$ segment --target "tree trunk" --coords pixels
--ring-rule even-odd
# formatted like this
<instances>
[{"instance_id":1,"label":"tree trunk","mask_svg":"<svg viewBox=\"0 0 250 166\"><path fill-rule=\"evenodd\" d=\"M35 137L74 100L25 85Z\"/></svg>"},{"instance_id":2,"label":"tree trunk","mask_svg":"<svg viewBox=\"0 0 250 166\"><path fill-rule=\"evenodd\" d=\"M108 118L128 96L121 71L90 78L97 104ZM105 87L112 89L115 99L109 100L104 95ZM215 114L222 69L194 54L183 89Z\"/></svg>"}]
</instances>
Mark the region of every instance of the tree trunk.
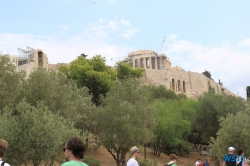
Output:
<instances>
[{"instance_id":1,"label":"tree trunk","mask_svg":"<svg viewBox=\"0 0 250 166\"><path fill-rule=\"evenodd\" d=\"M144 159L146 159L146 144L144 142Z\"/></svg>"}]
</instances>

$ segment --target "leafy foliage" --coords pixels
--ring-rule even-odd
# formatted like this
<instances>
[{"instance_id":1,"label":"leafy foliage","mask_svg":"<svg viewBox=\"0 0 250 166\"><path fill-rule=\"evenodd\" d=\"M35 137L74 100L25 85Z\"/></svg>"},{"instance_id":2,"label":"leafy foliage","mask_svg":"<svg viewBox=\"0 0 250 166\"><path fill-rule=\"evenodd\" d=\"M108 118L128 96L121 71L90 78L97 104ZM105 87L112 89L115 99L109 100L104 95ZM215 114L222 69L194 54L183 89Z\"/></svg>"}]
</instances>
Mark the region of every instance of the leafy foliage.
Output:
<instances>
[{"instance_id":1,"label":"leafy foliage","mask_svg":"<svg viewBox=\"0 0 250 166\"><path fill-rule=\"evenodd\" d=\"M48 72L42 68L38 68L37 70L31 73L29 78L25 81L22 87L21 92L17 98L15 103L19 103L25 96L27 102L33 106L37 107L37 101L43 101L50 111L56 114L59 114L69 120L74 122L75 127L82 130L89 131L93 131L94 122L93 120L97 111L96 106L92 105L91 98L89 95L86 87L79 88L71 81L67 79L65 75L58 75L54 72Z\"/></svg>"},{"instance_id":2,"label":"leafy foliage","mask_svg":"<svg viewBox=\"0 0 250 166\"><path fill-rule=\"evenodd\" d=\"M189 150L188 136L191 130L191 121L194 116L195 108L196 110L197 101L190 99L184 99L182 100L176 100L156 101L154 105L155 105L157 111L156 115L159 120L155 132L155 136L151 143L154 151L154 154L160 156L161 152L164 152L168 154L173 153L180 154L184 152L188 153L190 149Z\"/></svg>"},{"instance_id":3,"label":"leafy foliage","mask_svg":"<svg viewBox=\"0 0 250 166\"><path fill-rule=\"evenodd\" d=\"M89 92L92 96L92 100L95 104L99 105L100 103L100 95L104 95L104 97L109 90L110 90L112 83L113 79L114 81L116 77L116 72L110 66L106 66L105 63L105 58L104 58L99 55L97 55L90 59L86 59L86 57L82 56L80 56L75 60L70 63L70 66L65 66L65 65L60 68L59 73L64 73L70 79L75 80L79 88L80 87L87 87L89 91Z\"/></svg>"},{"instance_id":4,"label":"leafy foliage","mask_svg":"<svg viewBox=\"0 0 250 166\"><path fill-rule=\"evenodd\" d=\"M219 117L225 117L229 113L233 114L244 109L244 102L241 98L237 97L218 94L216 94L212 91L210 91L206 93L205 92L204 96L198 99L198 103L196 113L194 119L193 126L194 130L200 132L203 140L205 142L209 141L210 137L215 137L216 139L216 132L218 131L219 127Z\"/></svg>"},{"instance_id":5,"label":"leafy foliage","mask_svg":"<svg viewBox=\"0 0 250 166\"><path fill-rule=\"evenodd\" d=\"M89 157L85 157L84 162L85 163L90 166L101 166L100 162L97 160L93 158Z\"/></svg>"},{"instance_id":6,"label":"leafy foliage","mask_svg":"<svg viewBox=\"0 0 250 166\"><path fill-rule=\"evenodd\" d=\"M12 106L13 102L13 100L17 95L20 89L21 84L22 86L22 81L25 75L25 73L23 72L18 72L16 71L16 67L12 64L10 58L7 56L0 56L0 109L3 109L6 105L11 106Z\"/></svg>"},{"instance_id":7,"label":"leafy foliage","mask_svg":"<svg viewBox=\"0 0 250 166\"><path fill-rule=\"evenodd\" d=\"M246 90L247 94L247 98L250 98L250 86L247 86Z\"/></svg>"},{"instance_id":8,"label":"leafy foliage","mask_svg":"<svg viewBox=\"0 0 250 166\"><path fill-rule=\"evenodd\" d=\"M148 88L150 92L150 96L154 99L176 99L180 98L178 99L186 98L185 95L186 94L181 94L175 95L177 94L173 91L169 89L165 89L167 88L163 85L156 86L154 85L150 85L152 86L147 86L147 90Z\"/></svg>"},{"instance_id":9,"label":"leafy foliage","mask_svg":"<svg viewBox=\"0 0 250 166\"><path fill-rule=\"evenodd\" d=\"M140 68L135 68L137 69L132 68L130 64L125 62L118 62L116 65L117 74L117 78L121 80L128 79L134 79L139 78L143 76L144 69Z\"/></svg>"},{"instance_id":10,"label":"leafy foliage","mask_svg":"<svg viewBox=\"0 0 250 166\"><path fill-rule=\"evenodd\" d=\"M137 145L141 142L148 142L153 136L153 131L156 125L154 117L155 111L154 107L149 103L146 97L147 91L141 86L137 82L131 81L121 82L117 80L114 84L110 91L107 95L103 100L103 109L100 109L97 120L98 124L97 129L97 134L100 138L99 143L106 148L116 161L117 166L120 166L121 162L125 165L125 157L127 153L131 147Z\"/></svg>"},{"instance_id":11,"label":"leafy foliage","mask_svg":"<svg viewBox=\"0 0 250 166\"><path fill-rule=\"evenodd\" d=\"M226 152L229 145L234 147L237 149L243 149L244 151L245 156L249 156L250 154L249 148L250 144L249 131L250 125L250 121L249 117L250 113L250 105L249 101L246 105L246 109L235 114L229 114L228 113L226 117L221 117L220 120L220 128L217 133L217 138L211 138L211 150L217 157L222 158L225 153Z\"/></svg>"},{"instance_id":12,"label":"leafy foliage","mask_svg":"<svg viewBox=\"0 0 250 166\"><path fill-rule=\"evenodd\" d=\"M213 80L211 76L211 73L209 71L205 70L202 74L203 74L208 78L212 80Z\"/></svg>"},{"instance_id":13,"label":"leafy foliage","mask_svg":"<svg viewBox=\"0 0 250 166\"><path fill-rule=\"evenodd\" d=\"M73 123L72 123L59 116L60 115L53 114L43 102L38 102L36 107L34 107L29 104L23 99L16 107L17 115L12 109L6 108L1 112L0 121L0 137L8 140L9 144L10 145L8 149L7 160L11 161L13 165L20 165L21 162L25 164L32 163L36 166L40 164L43 161L48 161L50 157L58 156L59 153L68 137L73 135L78 136L80 132L74 128Z\"/></svg>"}]
</instances>

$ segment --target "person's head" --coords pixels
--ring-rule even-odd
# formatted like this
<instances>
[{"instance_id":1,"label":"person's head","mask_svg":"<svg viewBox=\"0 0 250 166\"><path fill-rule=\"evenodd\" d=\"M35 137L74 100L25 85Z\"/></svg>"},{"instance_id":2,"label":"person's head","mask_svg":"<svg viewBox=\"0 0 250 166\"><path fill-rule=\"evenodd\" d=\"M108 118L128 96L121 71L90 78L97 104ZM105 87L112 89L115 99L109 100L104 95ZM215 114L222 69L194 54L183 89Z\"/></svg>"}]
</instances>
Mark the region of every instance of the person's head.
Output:
<instances>
[{"instance_id":1,"label":"person's head","mask_svg":"<svg viewBox=\"0 0 250 166\"><path fill-rule=\"evenodd\" d=\"M238 154L239 156L243 154L244 153L243 150L238 150Z\"/></svg>"},{"instance_id":2,"label":"person's head","mask_svg":"<svg viewBox=\"0 0 250 166\"><path fill-rule=\"evenodd\" d=\"M208 158L206 158L206 162L209 163L210 159Z\"/></svg>"},{"instance_id":3,"label":"person's head","mask_svg":"<svg viewBox=\"0 0 250 166\"><path fill-rule=\"evenodd\" d=\"M235 148L231 147L228 148L229 153L234 153Z\"/></svg>"},{"instance_id":4,"label":"person's head","mask_svg":"<svg viewBox=\"0 0 250 166\"><path fill-rule=\"evenodd\" d=\"M133 146L130 150L130 152L134 158L137 158L139 156L140 152L139 153L139 148L138 148L135 146Z\"/></svg>"},{"instance_id":5,"label":"person's head","mask_svg":"<svg viewBox=\"0 0 250 166\"><path fill-rule=\"evenodd\" d=\"M0 158L1 158L5 157L8 146L8 142L2 139L0 139Z\"/></svg>"},{"instance_id":6,"label":"person's head","mask_svg":"<svg viewBox=\"0 0 250 166\"><path fill-rule=\"evenodd\" d=\"M73 158L80 159L78 160L83 159L85 151L86 151L86 147L81 139L76 137L72 137L68 139L66 145L65 143L64 153L65 159L68 161L72 159Z\"/></svg>"},{"instance_id":7,"label":"person's head","mask_svg":"<svg viewBox=\"0 0 250 166\"><path fill-rule=\"evenodd\" d=\"M172 161L176 162L177 160L177 156L174 154L170 154L169 159L170 157L170 161Z\"/></svg>"}]
</instances>

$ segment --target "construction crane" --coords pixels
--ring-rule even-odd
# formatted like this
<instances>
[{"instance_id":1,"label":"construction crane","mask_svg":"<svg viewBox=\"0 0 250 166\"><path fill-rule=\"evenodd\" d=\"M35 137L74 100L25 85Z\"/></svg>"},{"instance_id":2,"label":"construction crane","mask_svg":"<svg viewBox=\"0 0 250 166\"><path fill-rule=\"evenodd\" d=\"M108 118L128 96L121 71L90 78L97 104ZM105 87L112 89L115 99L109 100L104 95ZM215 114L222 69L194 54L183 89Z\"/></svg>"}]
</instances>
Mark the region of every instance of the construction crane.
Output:
<instances>
[{"instance_id":1,"label":"construction crane","mask_svg":"<svg viewBox=\"0 0 250 166\"><path fill-rule=\"evenodd\" d=\"M163 47L165 42L166 36L164 36L162 42L161 41L161 46L159 50L157 51L156 55L157 55L162 52Z\"/></svg>"}]
</instances>

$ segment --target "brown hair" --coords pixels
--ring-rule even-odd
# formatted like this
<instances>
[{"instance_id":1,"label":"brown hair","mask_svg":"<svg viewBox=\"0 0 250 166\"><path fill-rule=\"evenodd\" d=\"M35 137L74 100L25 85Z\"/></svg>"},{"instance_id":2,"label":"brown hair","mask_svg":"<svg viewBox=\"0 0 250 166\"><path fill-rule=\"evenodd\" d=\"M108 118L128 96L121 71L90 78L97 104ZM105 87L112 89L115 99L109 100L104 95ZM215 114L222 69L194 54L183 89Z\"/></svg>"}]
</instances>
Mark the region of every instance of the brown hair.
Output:
<instances>
[{"instance_id":1,"label":"brown hair","mask_svg":"<svg viewBox=\"0 0 250 166\"><path fill-rule=\"evenodd\" d=\"M83 159L86 149L86 147L81 139L76 137L72 137L68 139L67 144L67 148L72 151L72 154L76 157L81 158L79 159Z\"/></svg>"},{"instance_id":2,"label":"brown hair","mask_svg":"<svg viewBox=\"0 0 250 166\"><path fill-rule=\"evenodd\" d=\"M0 139L0 156L2 159L5 155L8 147L8 142L2 139Z\"/></svg>"},{"instance_id":3,"label":"brown hair","mask_svg":"<svg viewBox=\"0 0 250 166\"><path fill-rule=\"evenodd\" d=\"M177 156L174 154L170 154L169 159L170 157L171 162L173 160L177 160Z\"/></svg>"}]
</instances>

